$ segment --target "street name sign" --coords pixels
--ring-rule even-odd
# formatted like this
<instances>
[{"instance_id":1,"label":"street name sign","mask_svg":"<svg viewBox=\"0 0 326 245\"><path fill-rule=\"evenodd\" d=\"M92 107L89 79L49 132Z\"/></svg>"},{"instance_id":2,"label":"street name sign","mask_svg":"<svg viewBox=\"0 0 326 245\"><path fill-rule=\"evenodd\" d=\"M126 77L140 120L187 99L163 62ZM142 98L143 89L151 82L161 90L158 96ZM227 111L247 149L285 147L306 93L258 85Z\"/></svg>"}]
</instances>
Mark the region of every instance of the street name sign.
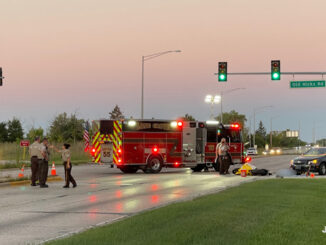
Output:
<instances>
[{"instance_id":1,"label":"street name sign","mask_svg":"<svg viewBox=\"0 0 326 245\"><path fill-rule=\"evenodd\" d=\"M28 147L30 143L28 140L21 140L20 142L20 146L23 147Z\"/></svg>"},{"instance_id":2,"label":"street name sign","mask_svg":"<svg viewBox=\"0 0 326 245\"><path fill-rule=\"evenodd\" d=\"M325 87L325 80L319 80L317 81L290 81L290 88L308 88L321 87Z\"/></svg>"}]
</instances>

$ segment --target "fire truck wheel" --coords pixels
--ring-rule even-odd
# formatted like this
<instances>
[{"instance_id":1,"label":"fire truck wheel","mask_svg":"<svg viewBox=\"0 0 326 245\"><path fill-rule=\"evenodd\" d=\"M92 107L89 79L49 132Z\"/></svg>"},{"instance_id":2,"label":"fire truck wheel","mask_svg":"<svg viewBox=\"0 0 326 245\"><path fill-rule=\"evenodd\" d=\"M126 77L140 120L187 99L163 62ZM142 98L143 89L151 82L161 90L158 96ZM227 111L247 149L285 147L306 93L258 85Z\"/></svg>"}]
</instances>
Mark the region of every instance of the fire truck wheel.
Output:
<instances>
[{"instance_id":1,"label":"fire truck wheel","mask_svg":"<svg viewBox=\"0 0 326 245\"><path fill-rule=\"evenodd\" d=\"M146 168L144 172L147 173L159 173L161 170L163 166L163 164L162 160L158 157L151 157L148 159L148 163Z\"/></svg>"},{"instance_id":2,"label":"fire truck wheel","mask_svg":"<svg viewBox=\"0 0 326 245\"><path fill-rule=\"evenodd\" d=\"M194 172L201 172L205 166L204 164L200 164L195 167L191 168Z\"/></svg>"},{"instance_id":3,"label":"fire truck wheel","mask_svg":"<svg viewBox=\"0 0 326 245\"><path fill-rule=\"evenodd\" d=\"M138 171L138 167L130 166L123 166L125 167L120 167L120 170L124 173L136 173Z\"/></svg>"}]
</instances>

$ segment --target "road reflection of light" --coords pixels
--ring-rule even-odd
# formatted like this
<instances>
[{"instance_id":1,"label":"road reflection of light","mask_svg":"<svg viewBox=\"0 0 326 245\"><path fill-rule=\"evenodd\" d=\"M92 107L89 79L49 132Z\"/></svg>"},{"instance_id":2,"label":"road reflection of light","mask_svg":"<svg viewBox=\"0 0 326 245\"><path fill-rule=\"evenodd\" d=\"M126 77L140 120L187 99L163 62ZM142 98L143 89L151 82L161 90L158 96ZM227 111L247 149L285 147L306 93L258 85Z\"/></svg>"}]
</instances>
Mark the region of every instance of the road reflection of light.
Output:
<instances>
[{"instance_id":1,"label":"road reflection of light","mask_svg":"<svg viewBox=\"0 0 326 245\"><path fill-rule=\"evenodd\" d=\"M152 195L151 198L151 203L154 204L159 202L159 195Z\"/></svg>"},{"instance_id":2,"label":"road reflection of light","mask_svg":"<svg viewBox=\"0 0 326 245\"><path fill-rule=\"evenodd\" d=\"M123 203L119 202L115 204L115 211L118 212L122 212L123 210Z\"/></svg>"},{"instance_id":3,"label":"road reflection of light","mask_svg":"<svg viewBox=\"0 0 326 245\"><path fill-rule=\"evenodd\" d=\"M91 195L89 196L89 200L91 203L95 203L97 200L97 196L95 195Z\"/></svg>"},{"instance_id":4,"label":"road reflection of light","mask_svg":"<svg viewBox=\"0 0 326 245\"><path fill-rule=\"evenodd\" d=\"M93 184L90 184L91 189L92 188L95 188L99 185L97 184L91 183Z\"/></svg>"},{"instance_id":5,"label":"road reflection of light","mask_svg":"<svg viewBox=\"0 0 326 245\"><path fill-rule=\"evenodd\" d=\"M181 182L185 182L181 180L182 181L178 180L170 180L172 181L168 181L163 184L164 187L166 188L177 187L181 186Z\"/></svg>"},{"instance_id":6,"label":"road reflection of light","mask_svg":"<svg viewBox=\"0 0 326 245\"><path fill-rule=\"evenodd\" d=\"M115 193L115 197L117 198L121 198L122 196L122 191L121 190L117 190Z\"/></svg>"},{"instance_id":7,"label":"road reflection of light","mask_svg":"<svg viewBox=\"0 0 326 245\"><path fill-rule=\"evenodd\" d=\"M169 196L169 198L173 199L177 198L181 198L185 197L185 189L177 189L173 191Z\"/></svg>"},{"instance_id":8,"label":"road reflection of light","mask_svg":"<svg viewBox=\"0 0 326 245\"><path fill-rule=\"evenodd\" d=\"M153 191L157 191L158 189L158 185L156 184L152 184L151 187L152 192Z\"/></svg>"},{"instance_id":9,"label":"road reflection of light","mask_svg":"<svg viewBox=\"0 0 326 245\"><path fill-rule=\"evenodd\" d=\"M26 189L26 187L25 186L21 186L20 189L21 191L25 191Z\"/></svg>"},{"instance_id":10,"label":"road reflection of light","mask_svg":"<svg viewBox=\"0 0 326 245\"><path fill-rule=\"evenodd\" d=\"M132 195L136 193L137 193L137 189L142 190L142 188L138 187L139 188L134 187L133 188L129 188L124 190L124 194L127 195Z\"/></svg>"},{"instance_id":11,"label":"road reflection of light","mask_svg":"<svg viewBox=\"0 0 326 245\"><path fill-rule=\"evenodd\" d=\"M88 212L89 216L91 219L95 219L97 215L97 214L99 211L99 209L94 208L89 211Z\"/></svg>"},{"instance_id":12,"label":"road reflection of light","mask_svg":"<svg viewBox=\"0 0 326 245\"><path fill-rule=\"evenodd\" d=\"M114 177L114 178L119 179L123 178L122 177L122 175L117 175L115 176Z\"/></svg>"},{"instance_id":13,"label":"road reflection of light","mask_svg":"<svg viewBox=\"0 0 326 245\"><path fill-rule=\"evenodd\" d=\"M119 186L123 183L121 182L123 181L119 180L115 182L115 185Z\"/></svg>"},{"instance_id":14,"label":"road reflection of light","mask_svg":"<svg viewBox=\"0 0 326 245\"><path fill-rule=\"evenodd\" d=\"M125 209L129 211L135 211L135 210L140 202L139 200L134 200L127 202L125 206L126 206Z\"/></svg>"}]
</instances>

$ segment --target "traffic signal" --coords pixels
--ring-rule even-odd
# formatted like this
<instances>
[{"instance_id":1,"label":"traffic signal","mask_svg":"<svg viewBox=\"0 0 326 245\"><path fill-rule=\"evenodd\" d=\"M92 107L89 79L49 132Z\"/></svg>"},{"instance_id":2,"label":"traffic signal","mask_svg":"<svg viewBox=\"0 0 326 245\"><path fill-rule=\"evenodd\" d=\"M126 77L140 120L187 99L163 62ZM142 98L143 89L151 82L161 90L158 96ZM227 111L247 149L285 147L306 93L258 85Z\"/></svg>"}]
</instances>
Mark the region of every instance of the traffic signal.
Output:
<instances>
[{"instance_id":1,"label":"traffic signal","mask_svg":"<svg viewBox=\"0 0 326 245\"><path fill-rule=\"evenodd\" d=\"M280 80L281 76L280 67L280 60L272 60L271 63L271 79L274 80Z\"/></svg>"},{"instance_id":2,"label":"traffic signal","mask_svg":"<svg viewBox=\"0 0 326 245\"><path fill-rule=\"evenodd\" d=\"M0 86L2 86L2 78L3 80L2 75L2 68L0 66Z\"/></svg>"},{"instance_id":3,"label":"traffic signal","mask_svg":"<svg viewBox=\"0 0 326 245\"><path fill-rule=\"evenodd\" d=\"M227 80L227 62L219 62L218 67L218 81L221 82L226 82Z\"/></svg>"}]
</instances>

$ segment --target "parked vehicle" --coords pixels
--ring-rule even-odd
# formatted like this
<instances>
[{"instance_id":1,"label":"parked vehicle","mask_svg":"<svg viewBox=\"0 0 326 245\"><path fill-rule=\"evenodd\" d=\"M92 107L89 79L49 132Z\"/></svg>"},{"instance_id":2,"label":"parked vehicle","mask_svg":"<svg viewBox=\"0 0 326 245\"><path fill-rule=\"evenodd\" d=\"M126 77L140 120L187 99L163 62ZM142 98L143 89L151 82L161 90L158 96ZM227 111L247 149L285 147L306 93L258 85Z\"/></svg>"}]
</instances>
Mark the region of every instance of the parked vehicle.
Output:
<instances>
[{"instance_id":1,"label":"parked vehicle","mask_svg":"<svg viewBox=\"0 0 326 245\"><path fill-rule=\"evenodd\" d=\"M321 147L319 148L312 148L302 155L292 160L291 161L291 168L295 170L297 173L299 175L306 172L317 172L321 175L325 175L326 173L326 147Z\"/></svg>"},{"instance_id":2,"label":"parked vehicle","mask_svg":"<svg viewBox=\"0 0 326 245\"><path fill-rule=\"evenodd\" d=\"M140 169L147 173L157 173L161 171L162 167L171 167L175 168L184 167L189 167L196 171L200 171L206 167L214 167L217 172L218 169L215 163L216 153L216 144L225 138L230 147L230 154L234 163L243 163L249 160L243 153L243 145L240 125L236 123L227 125L224 125L216 121L199 122L195 121L190 122L186 121L154 120L131 120L105 120L93 121L92 133L93 132L91 152L93 156L93 161L97 163L106 163L115 166L125 173L135 173Z\"/></svg>"},{"instance_id":3,"label":"parked vehicle","mask_svg":"<svg viewBox=\"0 0 326 245\"><path fill-rule=\"evenodd\" d=\"M247 151L247 155L257 155L258 153L256 148L248 148Z\"/></svg>"}]
</instances>

